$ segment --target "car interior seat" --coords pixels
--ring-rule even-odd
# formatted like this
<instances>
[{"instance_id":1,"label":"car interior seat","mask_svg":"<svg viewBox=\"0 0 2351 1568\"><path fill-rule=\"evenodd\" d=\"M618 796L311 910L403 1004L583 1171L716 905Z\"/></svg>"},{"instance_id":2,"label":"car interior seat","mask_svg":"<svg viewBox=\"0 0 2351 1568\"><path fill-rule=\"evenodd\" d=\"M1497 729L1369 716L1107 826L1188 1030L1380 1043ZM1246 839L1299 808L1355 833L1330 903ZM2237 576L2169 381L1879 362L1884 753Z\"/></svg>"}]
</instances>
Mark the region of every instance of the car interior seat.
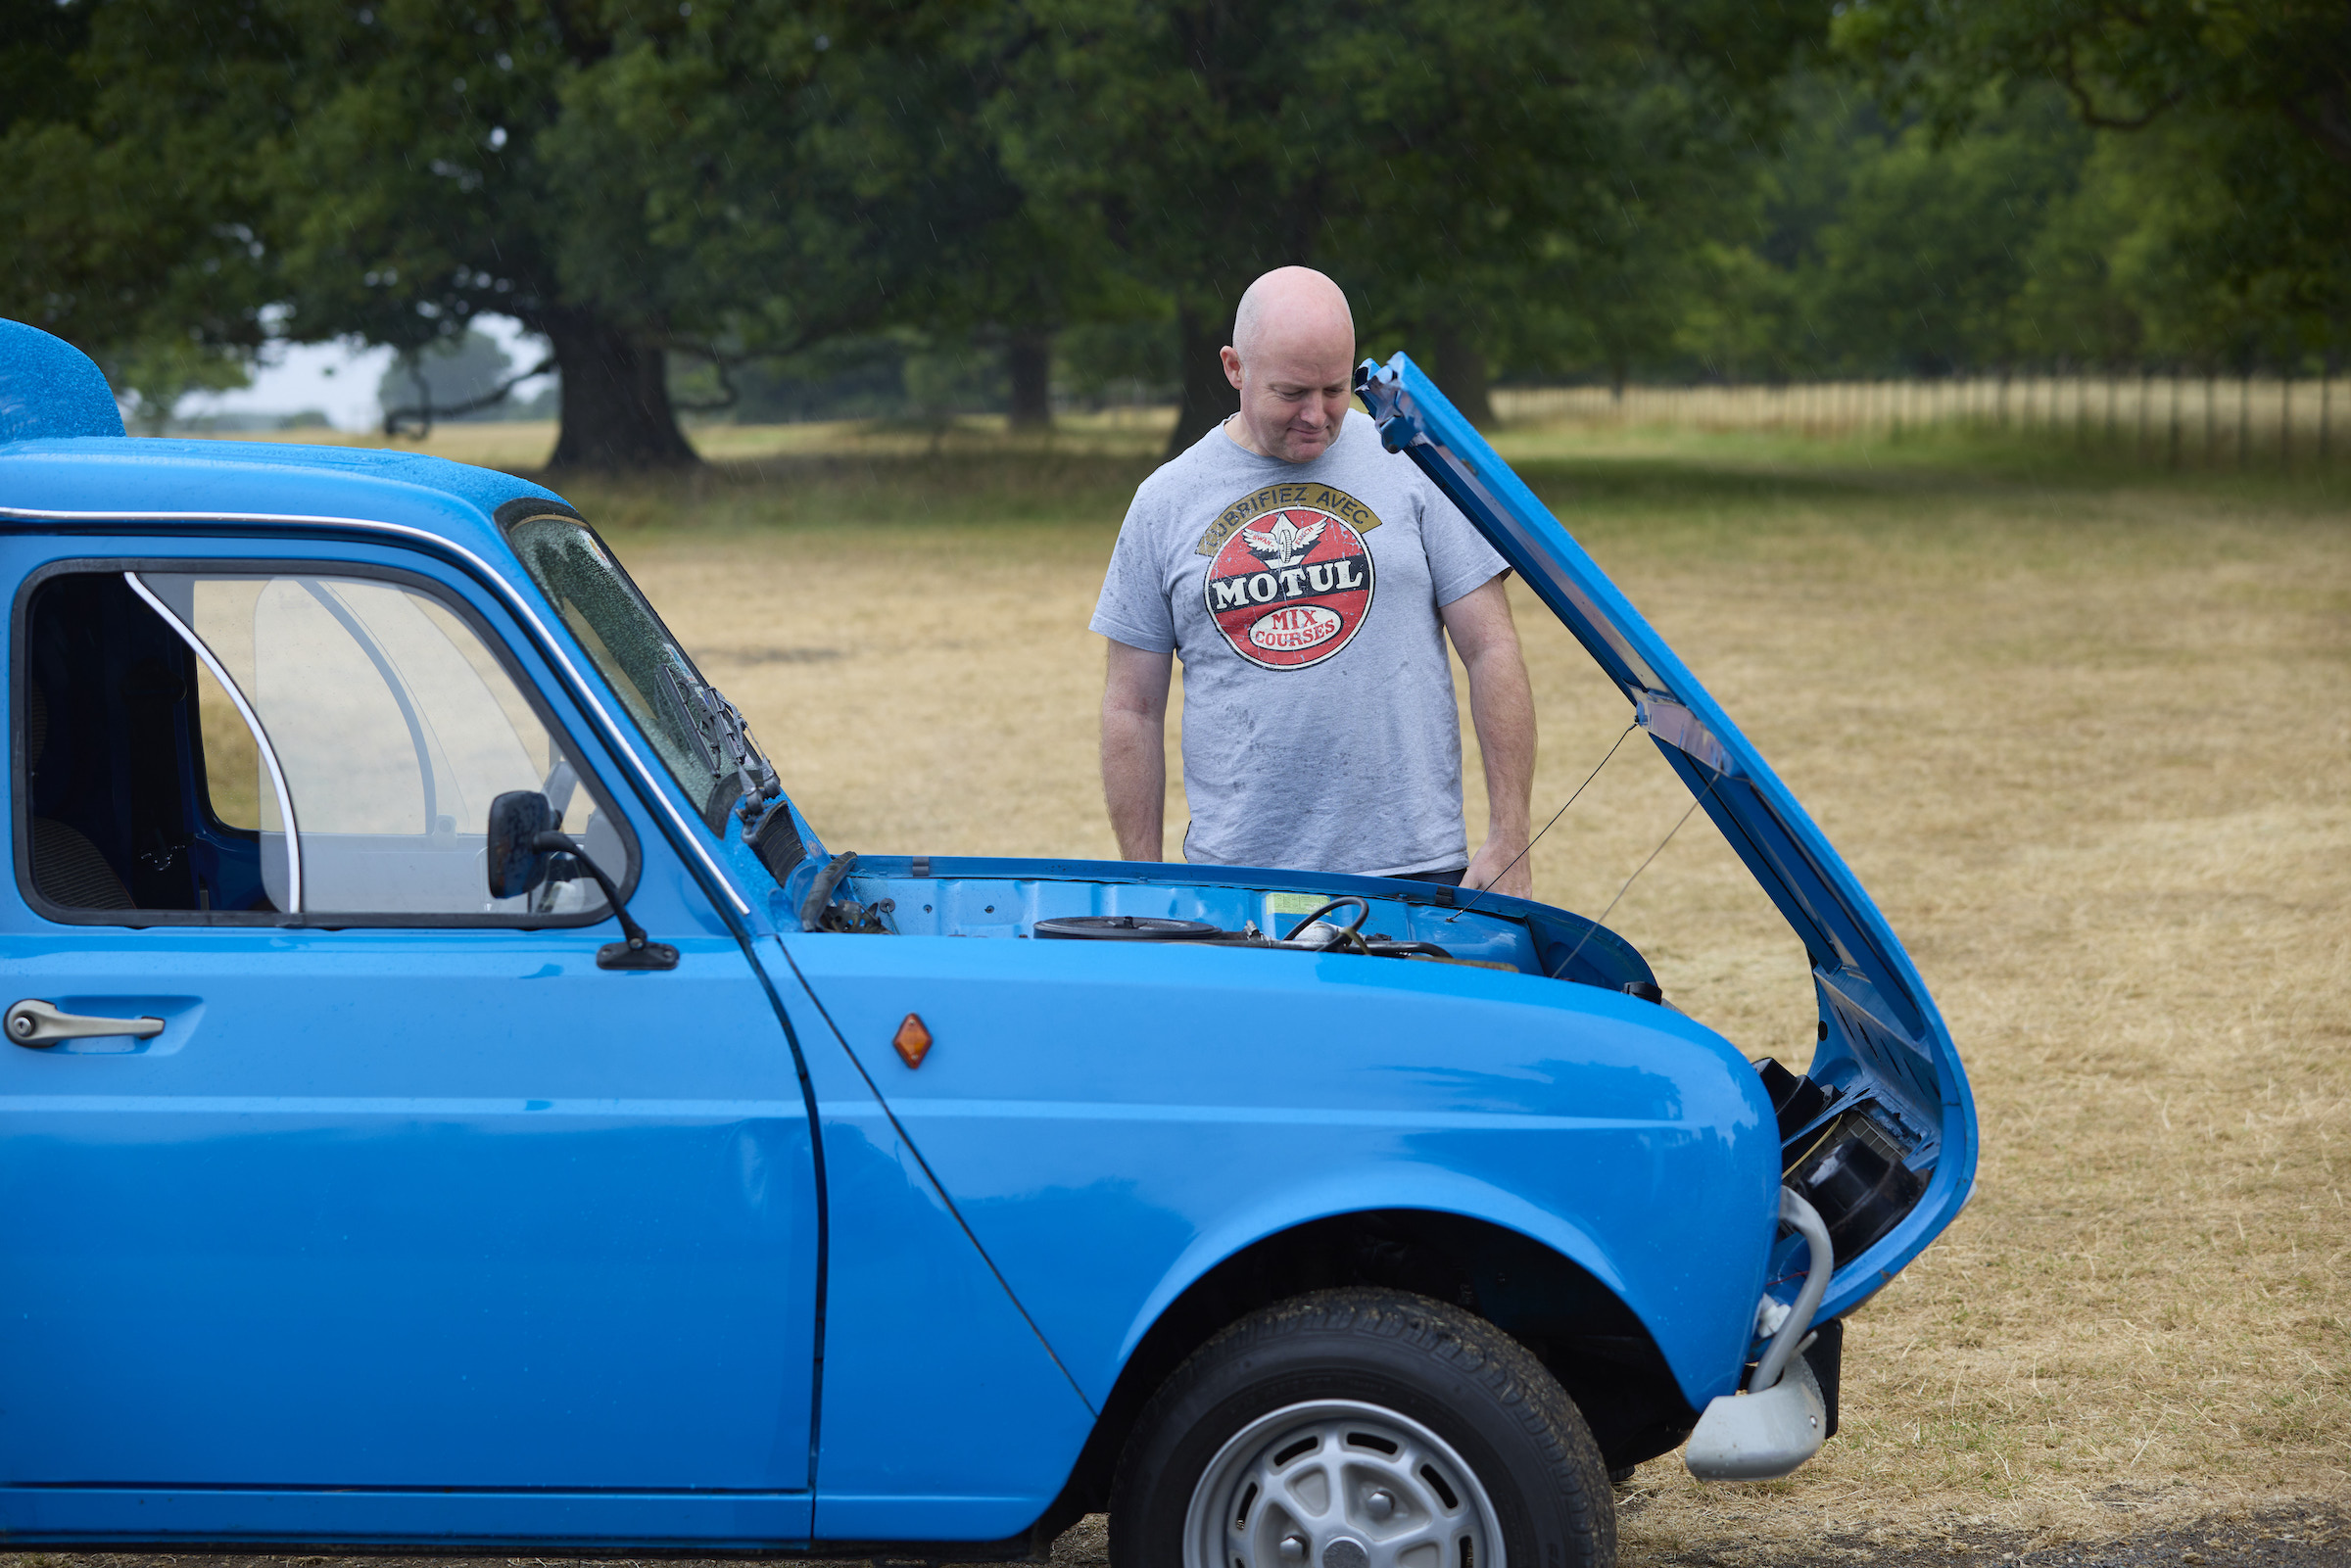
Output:
<instances>
[{"instance_id":1,"label":"car interior seat","mask_svg":"<svg viewBox=\"0 0 2351 1568\"><path fill-rule=\"evenodd\" d=\"M52 818L33 816L29 822L31 871L34 889L61 906L89 909L131 909L137 907L124 883L95 844L77 829ZM26 769L28 781L36 774L47 742L48 701L39 682L26 681Z\"/></svg>"}]
</instances>

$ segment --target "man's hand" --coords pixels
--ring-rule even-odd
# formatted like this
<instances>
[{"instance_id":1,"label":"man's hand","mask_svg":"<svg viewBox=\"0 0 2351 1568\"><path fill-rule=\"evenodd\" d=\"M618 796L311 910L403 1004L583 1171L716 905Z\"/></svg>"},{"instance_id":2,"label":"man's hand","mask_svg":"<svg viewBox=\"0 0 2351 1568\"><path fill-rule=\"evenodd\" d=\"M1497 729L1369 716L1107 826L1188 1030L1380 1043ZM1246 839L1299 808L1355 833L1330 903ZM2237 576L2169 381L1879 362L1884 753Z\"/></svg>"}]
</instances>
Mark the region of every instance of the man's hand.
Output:
<instances>
[{"instance_id":1,"label":"man's hand","mask_svg":"<svg viewBox=\"0 0 2351 1568\"><path fill-rule=\"evenodd\" d=\"M1108 654L1103 701L1100 757L1105 801L1123 860L1157 861L1164 859L1164 824L1166 781L1165 717L1172 677L1173 653L1143 650L1107 639Z\"/></svg>"},{"instance_id":2,"label":"man's hand","mask_svg":"<svg viewBox=\"0 0 2351 1568\"><path fill-rule=\"evenodd\" d=\"M1462 885L1523 898L1533 897L1531 857L1527 854L1536 730L1531 689L1509 602L1505 577L1497 577L1439 610L1447 631L1467 671L1472 720L1483 763L1489 801L1489 833L1465 871Z\"/></svg>"}]
</instances>

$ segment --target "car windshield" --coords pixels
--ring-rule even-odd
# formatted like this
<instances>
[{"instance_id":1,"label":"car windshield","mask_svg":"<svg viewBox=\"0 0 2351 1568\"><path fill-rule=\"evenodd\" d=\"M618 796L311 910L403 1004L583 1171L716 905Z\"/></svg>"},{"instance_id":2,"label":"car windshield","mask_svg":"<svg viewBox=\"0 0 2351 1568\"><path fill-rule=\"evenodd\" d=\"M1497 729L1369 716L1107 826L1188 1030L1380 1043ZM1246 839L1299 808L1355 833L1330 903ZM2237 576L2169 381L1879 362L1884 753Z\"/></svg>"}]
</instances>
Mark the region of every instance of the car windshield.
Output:
<instances>
[{"instance_id":1,"label":"car windshield","mask_svg":"<svg viewBox=\"0 0 2351 1568\"><path fill-rule=\"evenodd\" d=\"M702 677L607 547L585 523L568 515L543 514L518 521L506 534L526 571L548 597L648 736L666 767L714 831L736 800L772 783L774 774L755 748L738 712Z\"/></svg>"}]
</instances>

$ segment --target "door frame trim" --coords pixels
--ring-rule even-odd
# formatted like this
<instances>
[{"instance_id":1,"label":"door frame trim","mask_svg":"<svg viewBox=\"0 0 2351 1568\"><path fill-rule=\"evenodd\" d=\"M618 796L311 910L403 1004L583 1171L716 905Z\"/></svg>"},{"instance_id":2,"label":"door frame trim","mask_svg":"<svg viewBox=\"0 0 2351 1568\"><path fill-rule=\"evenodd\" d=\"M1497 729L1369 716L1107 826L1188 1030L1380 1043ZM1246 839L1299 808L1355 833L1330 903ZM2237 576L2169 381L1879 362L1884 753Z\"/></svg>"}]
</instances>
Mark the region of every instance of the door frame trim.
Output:
<instances>
[{"instance_id":1,"label":"door frame trim","mask_svg":"<svg viewBox=\"0 0 2351 1568\"><path fill-rule=\"evenodd\" d=\"M0 506L0 518L82 523L191 522L341 528L389 535L446 551L474 572L529 629L605 733L606 739L638 774L647 794L669 820L715 890L720 891L739 917L750 916L750 906L689 826L569 653L552 636L546 622L484 557L445 537L415 526L341 516L206 511L134 512L117 511L86 512Z\"/></svg>"}]
</instances>

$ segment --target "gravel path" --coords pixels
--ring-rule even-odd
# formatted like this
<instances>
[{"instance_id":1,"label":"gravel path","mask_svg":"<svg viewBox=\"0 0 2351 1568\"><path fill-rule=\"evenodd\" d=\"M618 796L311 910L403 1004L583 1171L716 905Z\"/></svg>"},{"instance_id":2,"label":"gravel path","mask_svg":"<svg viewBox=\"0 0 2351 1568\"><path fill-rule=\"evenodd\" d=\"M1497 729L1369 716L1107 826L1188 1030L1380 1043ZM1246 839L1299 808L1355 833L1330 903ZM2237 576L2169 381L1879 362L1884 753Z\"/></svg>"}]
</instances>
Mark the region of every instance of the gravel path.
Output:
<instances>
[{"instance_id":1,"label":"gravel path","mask_svg":"<svg viewBox=\"0 0 2351 1568\"><path fill-rule=\"evenodd\" d=\"M1625 1554L1619 1568L2351 1568L2351 1508L2284 1510L2179 1528L2151 1530L2103 1543L2039 1543L2019 1534L1959 1532L1888 1543L1834 1536L1808 1550L1754 1546L1696 1547L1670 1555ZM172 1555L24 1553L0 1557L0 1568L743 1568L748 1559L475 1557ZM1052 1560L1062 1568L1098 1568L1108 1562L1103 1517L1094 1515L1072 1529L1056 1544ZM799 1568L864 1568L862 1563L776 1558Z\"/></svg>"}]
</instances>

